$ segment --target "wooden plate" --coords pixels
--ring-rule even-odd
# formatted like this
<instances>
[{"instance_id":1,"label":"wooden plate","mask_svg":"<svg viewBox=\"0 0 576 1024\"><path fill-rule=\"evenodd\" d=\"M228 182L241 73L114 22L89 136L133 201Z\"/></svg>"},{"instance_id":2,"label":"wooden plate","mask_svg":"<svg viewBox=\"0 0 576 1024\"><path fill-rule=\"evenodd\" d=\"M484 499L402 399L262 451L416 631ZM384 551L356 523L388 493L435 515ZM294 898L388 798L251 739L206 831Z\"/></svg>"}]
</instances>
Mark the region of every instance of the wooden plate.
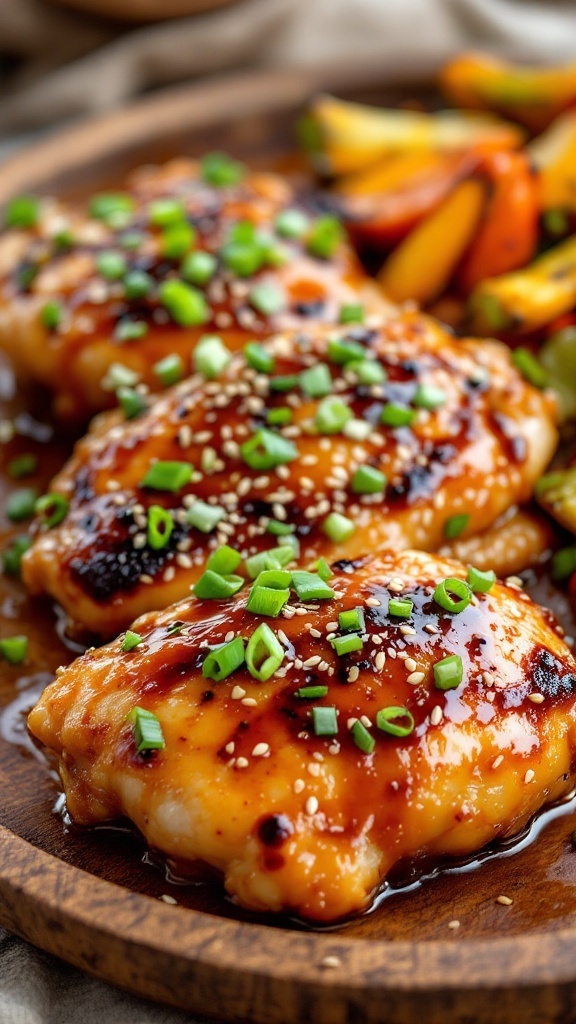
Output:
<instances>
[{"instance_id":1,"label":"wooden plate","mask_svg":"<svg viewBox=\"0 0 576 1024\"><path fill-rule=\"evenodd\" d=\"M571 840L576 820L570 804L549 812L533 827L539 838L514 852L501 848L484 863L453 867L410 891L393 893L371 914L344 926L318 933L293 923L242 914L223 898L218 881L193 880L177 885L129 829L82 831L65 826L57 803L58 789L44 761L32 746L23 749L23 713L60 661L71 656L57 640L46 641L54 614L49 606L29 604L19 584L2 577L2 632L15 634L23 621L31 643L25 679L14 669L0 665L0 881L0 921L16 933L85 970L138 993L194 1011L230 1020L274 1024L364 1022L458 1024L569 1024L576 1016L576 856ZM63 133L13 158L0 171L0 203L13 192L36 189L75 194L112 183L138 162L219 147L259 164L290 161L295 115L314 89L325 86L356 97L392 103L403 91L386 88L372 70L365 69L360 82L358 72L263 73L177 90ZM41 454L38 487L43 488L70 445L70 437L41 440L35 420L20 418L21 428L33 437L0 446L0 459L31 449ZM7 366L0 366L1 420L17 410ZM425 95L421 86L411 84L403 94ZM168 905L159 899L164 893L176 897L179 906ZM514 900L508 907L496 902L502 894ZM0 519L0 534L8 535L8 524Z\"/></svg>"}]
</instances>

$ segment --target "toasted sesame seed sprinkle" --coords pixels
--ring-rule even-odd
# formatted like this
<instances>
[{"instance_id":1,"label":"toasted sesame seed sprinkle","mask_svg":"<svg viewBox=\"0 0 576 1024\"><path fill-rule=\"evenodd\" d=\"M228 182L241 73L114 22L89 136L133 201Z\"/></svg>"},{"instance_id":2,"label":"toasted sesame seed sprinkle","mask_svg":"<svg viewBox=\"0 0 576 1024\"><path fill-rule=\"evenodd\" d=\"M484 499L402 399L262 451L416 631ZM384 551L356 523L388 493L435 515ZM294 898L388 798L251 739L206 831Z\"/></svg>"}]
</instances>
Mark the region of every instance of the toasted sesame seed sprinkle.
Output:
<instances>
[{"instance_id":1,"label":"toasted sesame seed sprinkle","mask_svg":"<svg viewBox=\"0 0 576 1024\"><path fill-rule=\"evenodd\" d=\"M257 702L255 698L249 697L244 697L241 702L244 706L253 707L257 706Z\"/></svg>"},{"instance_id":2,"label":"toasted sesame seed sprinkle","mask_svg":"<svg viewBox=\"0 0 576 1024\"><path fill-rule=\"evenodd\" d=\"M380 600L374 597L368 597L365 602L368 607L379 607L382 605L381 604Z\"/></svg>"},{"instance_id":3,"label":"toasted sesame seed sprinkle","mask_svg":"<svg viewBox=\"0 0 576 1024\"><path fill-rule=\"evenodd\" d=\"M513 900L509 897L504 895L500 895L496 898L496 902L504 906L509 906L513 904Z\"/></svg>"},{"instance_id":4,"label":"toasted sesame seed sprinkle","mask_svg":"<svg viewBox=\"0 0 576 1024\"><path fill-rule=\"evenodd\" d=\"M524 781L527 785L528 784L534 780L535 776L535 771L532 769L528 769L524 777Z\"/></svg>"},{"instance_id":5,"label":"toasted sesame seed sprinkle","mask_svg":"<svg viewBox=\"0 0 576 1024\"><path fill-rule=\"evenodd\" d=\"M442 720L443 716L443 711L440 705L436 705L432 710L430 717L430 721L431 725L435 726L439 725Z\"/></svg>"},{"instance_id":6,"label":"toasted sesame seed sprinkle","mask_svg":"<svg viewBox=\"0 0 576 1024\"><path fill-rule=\"evenodd\" d=\"M300 794L304 790L305 786L305 782L301 779L295 779L293 786L293 790L295 794Z\"/></svg>"},{"instance_id":7,"label":"toasted sesame seed sprinkle","mask_svg":"<svg viewBox=\"0 0 576 1024\"><path fill-rule=\"evenodd\" d=\"M239 700L246 696L246 691L239 685L235 685L231 692L231 698L234 700Z\"/></svg>"},{"instance_id":8,"label":"toasted sesame seed sprinkle","mask_svg":"<svg viewBox=\"0 0 576 1024\"><path fill-rule=\"evenodd\" d=\"M230 741L225 747L224 750L225 748L226 753L230 754L230 755L234 753L235 745L234 741Z\"/></svg>"},{"instance_id":9,"label":"toasted sesame seed sprinkle","mask_svg":"<svg viewBox=\"0 0 576 1024\"><path fill-rule=\"evenodd\" d=\"M312 816L316 814L319 806L318 799L313 795L307 799L305 806L305 810L307 815Z\"/></svg>"},{"instance_id":10,"label":"toasted sesame seed sprinkle","mask_svg":"<svg viewBox=\"0 0 576 1024\"><path fill-rule=\"evenodd\" d=\"M528 699L535 704L542 704L545 698L543 694L539 693L532 693L528 695Z\"/></svg>"},{"instance_id":11,"label":"toasted sesame seed sprinkle","mask_svg":"<svg viewBox=\"0 0 576 1024\"><path fill-rule=\"evenodd\" d=\"M408 625L400 625L400 632L404 635L416 635L416 630L412 627Z\"/></svg>"},{"instance_id":12,"label":"toasted sesame seed sprinkle","mask_svg":"<svg viewBox=\"0 0 576 1024\"><path fill-rule=\"evenodd\" d=\"M460 921L456 919L454 919L449 922L448 923L448 928L455 931L459 929L460 927Z\"/></svg>"},{"instance_id":13,"label":"toasted sesame seed sprinkle","mask_svg":"<svg viewBox=\"0 0 576 1024\"><path fill-rule=\"evenodd\" d=\"M321 772L321 766L316 762L312 762L307 765L307 770L309 774L315 777L319 777Z\"/></svg>"},{"instance_id":14,"label":"toasted sesame seed sprinkle","mask_svg":"<svg viewBox=\"0 0 576 1024\"><path fill-rule=\"evenodd\" d=\"M238 757L236 760L236 766L239 768L244 768L248 767L249 763L248 759L244 757Z\"/></svg>"},{"instance_id":15,"label":"toasted sesame seed sprinkle","mask_svg":"<svg viewBox=\"0 0 576 1024\"><path fill-rule=\"evenodd\" d=\"M262 757L268 754L270 750L269 744L265 742L261 742L256 744L252 751L252 756L257 757Z\"/></svg>"},{"instance_id":16,"label":"toasted sesame seed sprinkle","mask_svg":"<svg viewBox=\"0 0 576 1024\"><path fill-rule=\"evenodd\" d=\"M321 659L320 655L313 655L306 660L303 664L303 668L309 668L316 667L320 663Z\"/></svg>"},{"instance_id":17,"label":"toasted sesame seed sprinkle","mask_svg":"<svg viewBox=\"0 0 576 1024\"><path fill-rule=\"evenodd\" d=\"M492 763L492 769L497 769L504 760L504 756L503 754L499 754L494 760Z\"/></svg>"},{"instance_id":18,"label":"toasted sesame seed sprinkle","mask_svg":"<svg viewBox=\"0 0 576 1024\"><path fill-rule=\"evenodd\" d=\"M386 654L384 651L380 651L376 654L375 661L375 668L379 671L383 670L386 660Z\"/></svg>"},{"instance_id":19,"label":"toasted sesame seed sprinkle","mask_svg":"<svg viewBox=\"0 0 576 1024\"><path fill-rule=\"evenodd\" d=\"M170 894L163 894L160 896L160 900L167 904L172 905L178 905L178 901Z\"/></svg>"},{"instance_id":20,"label":"toasted sesame seed sprinkle","mask_svg":"<svg viewBox=\"0 0 576 1024\"><path fill-rule=\"evenodd\" d=\"M352 666L349 671L347 676L348 682L354 682L358 679L359 675L359 666Z\"/></svg>"},{"instance_id":21,"label":"toasted sesame seed sprinkle","mask_svg":"<svg viewBox=\"0 0 576 1024\"><path fill-rule=\"evenodd\" d=\"M411 673L417 671L417 665L416 661L412 658L409 657L405 659L405 666L407 671Z\"/></svg>"},{"instance_id":22,"label":"toasted sesame seed sprinkle","mask_svg":"<svg viewBox=\"0 0 576 1024\"><path fill-rule=\"evenodd\" d=\"M418 685L424 681L425 677L425 673L421 671L417 671L409 674L407 678L407 682L412 685Z\"/></svg>"},{"instance_id":23,"label":"toasted sesame seed sprinkle","mask_svg":"<svg viewBox=\"0 0 576 1024\"><path fill-rule=\"evenodd\" d=\"M348 718L346 723L347 729L351 730L358 720L359 719L355 717L352 717Z\"/></svg>"}]
</instances>

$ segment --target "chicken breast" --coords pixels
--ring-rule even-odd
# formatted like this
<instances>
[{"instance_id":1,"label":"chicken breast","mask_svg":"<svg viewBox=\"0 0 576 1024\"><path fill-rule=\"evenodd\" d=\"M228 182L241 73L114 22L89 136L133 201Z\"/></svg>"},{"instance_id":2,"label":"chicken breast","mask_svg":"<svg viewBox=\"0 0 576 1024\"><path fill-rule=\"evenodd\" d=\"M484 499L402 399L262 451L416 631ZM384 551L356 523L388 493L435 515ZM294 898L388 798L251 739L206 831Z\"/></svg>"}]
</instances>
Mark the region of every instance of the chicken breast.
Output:
<instances>
[{"instance_id":1,"label":"chicken breast","mask_svg":"<svg viewBox=\"0 0 576 1024\"><path fill-rule=\"evenodd\" d=\"M226 890L243 906L258 910L287 911L315 921L331 921L364 909L393 866L406 859L469 855L497 838L515 836L538 810L573 786L576 749L576 661L549 612L535 605L518 587L471 574L469 589L462 563L409 551L335 566L325 600L290 600L276 619L252 615L245 595L225 602L189 600L135 622L134 631L103 648L90 651L62 670L29 716L31 733L57 755L70 815L85 826L126 814L153 847L178 860L205 862L223 873Z\"/></svg>"},{"instance_id":2,"label":"chicken breast","mask_svg":"<svg viewBox=\"0 0 576 1024\"><path fill-rule=\"evenodd\" d=\"M160 168L143 168L132 175L122 193L96 195L86 206L47 199L13 206L8 221L15 225L0 235L0 347L9 354L20 377L38 382L53 391L59 416L86 419L94 412L114 404L114 380L109 368L119 363L134 378L157 390L162 386L161 360L171 355L181 361L180 377L189 373L191 351L202 334L219 331L232 348L275 330L304 326L312 319L338 324L343 308L363 306L366 317L386 315L391 308L374 282L365 275L334 218L301 203L291 184L271 173L250 173L237 163L208 156L201 163L180 159Z\"/></svg>"},{"instance_id":3,"label":"chicken breast","mask_svg":"<svg viewBox=\"0 0 576 1024\"><path fill-rule=\"evenodd\" d=\"M59 600L73 622L97 634L111 636L143 612L164 607L188 595L213 549L227 542L245 557L286 543L285 531L298 542L304 564L319 558L352 558L387 547L434 550L447 541L484 530L513 504L527 499L557 444L551 398L527 384L512 365L508 350L497 343L455 341L432 320L406 313L378 330L355 328L334 337L324 331L276 337L267 344L268 373L253 368L252 353L233 356L217 382L196 375L156 400L140 415L125 422L118 413L100 418L52 484L60 510L38 525L34 543L23 559L23 579L34 594L46 592ZM159 516L165 520L160 537L154 523Z\"/></svg>"}]
</instances>

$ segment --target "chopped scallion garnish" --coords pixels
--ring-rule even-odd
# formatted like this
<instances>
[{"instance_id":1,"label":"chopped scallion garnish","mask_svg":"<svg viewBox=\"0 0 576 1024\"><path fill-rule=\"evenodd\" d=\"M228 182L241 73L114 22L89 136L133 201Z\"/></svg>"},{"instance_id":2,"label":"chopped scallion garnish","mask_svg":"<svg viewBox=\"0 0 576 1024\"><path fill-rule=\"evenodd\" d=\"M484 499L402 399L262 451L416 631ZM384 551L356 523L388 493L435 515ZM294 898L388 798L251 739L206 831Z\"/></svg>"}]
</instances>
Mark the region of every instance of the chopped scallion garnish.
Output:
<instances>
[{"instance_id":1,"label":"chopped scallion garnish","mask_svg":"<svg viewBox=\"0 0 576 1024\"><path fill-rule=\"evenodd\" d=\"M389 614L397 618L407 619L411 616L413 609L413 601L409 598L392 598L389 600L388 611Z\"/></svg>"},{"instance_id":2,"label":"chopped scallion garnish","mask_svg":"<svg viewBox=\"0 0 576 1024\"><path fill-rule=\"evenodd\" d=\"M376 722L377 728L391 735L398 737L405 737L409 735L413 732L415 724L413 716L409 710L404 707L398 706L388 706L377 711Z\"/></svg>"},{"instance_id":3,"label":"chopped scallion garnish","mask_svg":"<svg viewBox=\"0 0 576 1024\"><path fill-rule=\"evenodd\" d=\"M205 534L213 531L225 515L225 509L217 505L211 505L200 500L198 500L186 510L186 522Z\"/></svg>"},{"instance_id":4,"label":"chopped scallion garnish","mask_svg":"<svg viewBox=\"0 0 576 1024\"><path fill-rule=\"evenodd\" d=\"M31 518L34 513L36 502L38 498L38 492L33 488L21 488L11 493L8 498L5 505L5 512L8 519L12 522L19 522Z\"/></svg>"},{"instance_id":5,"label":"chopped scallion garnish","mask_svg":"<svg viewBox=\"0 0 576 1024\"><path fill-rule=\"evenodd\" d=\"M365 465L358 468L352 477L350 484L352 492L356 494L374 494L383 493L387 484L387 479L386 475L374 467Z\"/></svg>"},{"instance_id":6,"label":"chopped scallion garnish","mask_svg":"<svg viewBox=\"0 0 576 1024\"><path fill-rule=\"evenodd\" d=\"M200 339L193 353L193 364L195 371L200 373L206 380L214 380L222 374L230 361L232 355L219 336L207 335Z\"/></svg>"},{"instance_id":7,"label":"chopped scallion garnish","mask_svg":"<svg viewBox=\"0 0 576 1024\"><path fill-rule=\"evenodd\" d=\"M270 374L274 372L275 366L275 361L274 357L263 345L256 342L249 342L244 349L244 354L247 365L259 373L266 374Z\"/></svg>"},{"instance_id":8,"label":"chopped scallion garnish","mask_svg":"<svg viewBox=\"0 0 576 1024\"><path fill-rule=\"evenodd\" d=\"M240 449L241 457L250 468L257 470L268 470L295 460L298 456L298 450L293 442L265 428L261 428L247 441L242 444Z\"/></svg>"},{"instance_id":9,"label":"chopped scallion garnish","mask_svg":"<svg viewBox=\"0 0 576 1024\"><path fill-rule=\"evenodd\" d=\"M338 636L331 640L331 644L337 656L341 657L349 653L362 649L363 643L362 636L358 633L353 633L349 632L342 636Z\"/></svg>"},{"instance_id":10,"label":"chopped scallion garnish","mask_svg":"<svg viewBox=\"0 0 576 1024\"><path fill-rule=\"evenodd\" d=\"M203 287L208 284L216 272L217 266L217 259L213 254L203 251L194 251L186 255L180 267L180 273L183 279L189 283L198 287Z\"/></svg>"},{"instance_id":11,"label":"chopped scallion garnish","mask_svg":"<svg viewBox=\"0 0 576 1024\"><path fill-rule=\"evenodd\" d=\"M184 362L178 354L174 353L168 355L154 364L152 368L155 374L164 386L168 387L180 381L184 375Z\"/></svg>"},{"instance_id":12,"label":"chopped scallion garnish","mask_svg":"<svg viewBox=\"0 0 576 1024\"><path fill-rule=\"evenodd\" d=\"M457 655L451 655L435 663L433 667L434 679L434 684L436 688L444 691L458 687L462 681L463 677L463 664L461 656Z\"/></svg>"},{"instance_id":13,"label":"chopped scallion garnish","mask_svg":"<svg viewBox=\"0 0 576 1024\"><path fill-rule=\"evenodd\" d=\"M148 510L147 517L147 540L150 547L155 550L160 550L167 546L170 540L174 527L174 521L172 516L169 511L158 505L151 505Z\"/></svg>"},{"instance_id":14,"label":"chopped scallion garnish","mask_svg":"<svg viewBox=\"0 0 576 1024\"><path fill-rule=\"evenodd\" d=\"M40 516L42 520L42 525L47 529L57 526L63 521L67 514L69 506L68 500L64 495L53 492L42 496L36 501L34 510L36 515Z\"/></svg>"},{"instance_id":15,"label":"chopped scallion garnish","mask_svg":"<svg viewBox=\"0 0 576 1024\"><path fill-rule=\"evenodd\" d=\"M156 490L177 492L190 482L193 474L193 468L190 463L178 461L158 461L152 464L139 486Z\"/></svg>"},{"instance_id":16,"label":"chopped scallion garnish","mask_svg":"<svg viewBox=\"0 0 576 1024\"><path fill-rule=\"evenodd\" d=\"M9 663L15 665L20 664L26 659L28 648L28 638L24 635L17 635L0 639L0 655Z\"/></svg>"},{"instance_id":17,"label":"chopped scallion garnish","mask_svg":"<svg viewBox=\"0 0 576 1024\"><path fill-rule=\"evenodd\" d=\"M444 405L446 401L446 395L444 391L432 384L419 384L412 400L415 407L432 411Z\"/></svg>"},{"instance_id":18,"label":"chopped scallion garnish","mask_svg":"<svg viewBox=\"0 0 576 1024\"><path fill-rule=\"evenodd\" d=\"M330 600L334 599L334 591L320 575L302 570L296 570L292 572L292 586L301 601Z\"/></svg>"},{"instance_id":19,"label":"chopped scallion garnish","mask_svg":"<svg viewBox=\"0 0 576 1024\"><path fill-rule=\"evenodd\" d=\"M246 664L251 675L259 681L266 681L277 671L285 657L285 651L272 629L265 623L261 623L250 637L246 650Z\"/></svg>"},{"instance_id":20,"label":"chopped scallion garnish","mask_svg":"<svg viewBox=\"0 0 576 1024\"><path fill-rule=\"evenodd\" d=\"M161 283L158 290L159 301L167 310L173 320L181 326L198 326L206 322L210 317L210 310L202 293L193 286L177 279L169 279Z\"/></svg>"},{"instance_id":21,"label":"chopped scallion garnish","mask_svg":"<svg viewBox=\"0 0 576 1024\"><path fill-rule=\"evenodd\" d=\"M302 687L295 691L295 695L299 698L304 699L319 699L327 695L329 690L328 686L324 685L312 685L310 686Z\"/></svg>"},{"instance_id":22,"label":"chopped scallion garnish","mask_svg":"<svg viewBox=\"0 0 576 1024\"><path fill-rule=\"evenodd\" d=\"M146 709L137 706L131 711L127 717L134 727L134 736L137 752L142 753L147 751L162 750L165 748L165 741L160 722L156 715Z\"/></svg>"},{"instance_id":23,"label":"chopped scallion garnish","mask_svg":"<svg viewBox=\"0 0 576 1024\"><path fill-rule=\"evenodd\" d=\"M479 570L471 565L468 570L468 577L467 581L469 586L474 593L486 593L490 591L496 582L496 574L493 570L483 571Z\"/></svg>"},{"instance_id":24,"label":"chopped scallion garnish","mask_svg":"<svg viewBox=\"0 0 576 1024\"><path fill-rule=\"evenodd\" d=\"M365 622L364 611L360 606L355 608L346 610L339 613L338 617L339 627L343 633L355 632L363 633L365 629Z\"/></svg>"},{"instance_id":25,"label":"chopped scallion garnish","mask_svg":"<svg viewBox=\"0 0 576 1024\"><path fill-rule=\"evenodd\" d=\"M255 584L251 589L246 607L251 614L273 617L277 617L288 600L290 592L288 588L280 589L273 587L268 587Z\"/></svg>"},{"instance_id":26,"label":"chopped scallion garnish","mask_svg":"<svg viewBox=\"0 0 576 1024\"><path fill-rule=\"evenodd\" d=\"M318 363L300 373L300 386L304 394L312 398L322 398L330 394L333 390L333 384L331 375L328 366L323 363Z\"/></svg>"},{"instance_id":27,"label":"chopped scallion garnish","mask_svg":"<svg viewBox=\"0 0 576 1024\"><path fill-rule=\"evenodd\" d=\"M416 411L396 403L388 403L383 407L380 418L382 424L395 428L409 426L413 423L416 416Z\"/></svg>"},{"instance_id":28,"label":"chopped scallion garnish","mask_svg":"<svg viewBox=\"0 0 576 1024\"><path fill-rule=\"evenodd\" d=\"M533 354L527 349L523 347L518 347L512 351L512 361L514 365L528 382L539 389L544 389L548 384L548 373Z\"/></svg>"},{"instance_id":29,"label":"chopped scallion garnish","mask_svg":"<svg viewBox=\"0 0 576 1024\"><path fill-rule=\"evenodd\" d=\"M466 529L470 521L470 515L467 513L453 515L447 519L444 525L444 536L448 539L454 539L460 536Z\"/></svg>"},{"instance_id":30,"label":"chopped scallion garnish","mask_svg":"<svg viewBox=\"0 0 576 1024\"><path fill-rule=\"evenodd\" d=\"M206 569L194 586L193 591L196 597L200 599L226 599L232 597L241 589L245 582L243 578L239 576L231 574L221 574L216 572L211 569Z\"/></svg>"},{"instance_id":31,"label":"chopped scallion garnish","mask_svg":"<svg viewBox=\"0 0 576 1024\"><path fill-rule=\"evenodd\" d=\"M238 635L231 642L225 643L210 651L204 660L202 667L202 675L215 681L220 681L230 675L245 663L245 640Z\"/></svg>"},{"instance_id":32,"label":"chopped scallion garnish","mask_svg":"<svg viewBox=\"0 0 576 1024\"><path fill-rule=\"evenodd\" d=\"M24 453L14 457L8 464L7 470L9 476L13 479L20 479L32 475L38 467L38 460L37 456L31 453Z\"/></svg>"},{"instance_id":33,"label":"chopped scallion garnish","mask_svg":"<svg viewBox=\"0 0 576 1024\"><path fill-rule=\"evenodd\" d=\"M370 754L372 753L375 747L375 740L363 723L358 719L352 727L351 732L354 741L356 745L363 753Z\"/></svg>"},{"instance_id":34,"label":"chopped scallion garnish","mask_svg":"<svg viewBox=\"0 0 576 1024\"><path fill-rule=\"evenodd\" d=\"M339 513L331 512L324 520L321 527L326 536L335 543L342 543L349 539L354 533L356 529L356 524L350 519Z\"/></svg>"},{"instance_id":35,"label":"chopped scallion garnish","mask_svg":"<svg viewBox=\"0 0 576 1024\"><path fill-rule=\"evenodd\" d=\"M131 630L127 630L124 637L121 647L121 651L125 653L129 652L143 642L143 637L138 633Z\"/></svg>"},{"instance_id":36,"label":"chopped scallion garnish","mask_svg":"<svg viewBox=\"0 0 576 1024\"><path fill-rule=\"evenodd\" d=\"M240 564L241 560L241 556L239 552L228 545L222 545L208 557L206 568L218 574L223 575L234 573Z\"/></svg>"},{"instance_id":37,"label":"chopped scallion garnish","mask_svg":"<svg viewBox=\"0 0 576 1024\"><path fill-rule=\"evenodd\" d=\"M352 410L342 399L335 397L326 397L320 403L318 407L315 419L315 424L319 433L324 434L333 434L340 433L345 425L353 416Z\"/></svg>"},{"instance_id":38,"label":"chopped scallion garnish","mask_svg":"<svg viewBox=\"0 0 576 1024\"><path fill-rule=\"evenodd\" d=\"M334 736L338 734L337 709L332 706L320 706L312 708L313 728L316 736Z\"/></svg>"},{"instance_id":39,"label":"chopped scallion garnish","mask_svg":"<svg viewBox=\"0 0 576 1024\"><path fill-rule=\"evenodd\" d=\"M464 610L470 603L472 599L472 592L467 583L462 580L455 578L446 578L437 585L433 596L435 601L445 610L452 613L458 613Z\"/></svg>"}]
</instances>

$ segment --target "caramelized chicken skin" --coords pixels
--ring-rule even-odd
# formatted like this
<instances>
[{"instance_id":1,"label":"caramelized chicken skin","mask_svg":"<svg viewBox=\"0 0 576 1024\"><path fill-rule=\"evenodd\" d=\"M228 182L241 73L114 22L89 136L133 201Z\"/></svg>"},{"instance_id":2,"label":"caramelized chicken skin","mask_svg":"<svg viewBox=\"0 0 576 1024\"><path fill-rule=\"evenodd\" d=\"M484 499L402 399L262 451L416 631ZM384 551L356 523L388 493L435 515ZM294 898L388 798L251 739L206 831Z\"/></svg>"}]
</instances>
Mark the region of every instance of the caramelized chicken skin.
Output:
<instances>
[{"instance_id":1,"label":"caramelized chicken skin","mask_svg":"<svg viewBox=\"0 0 576 1024\"><path fill-rule=\"evenodd\" d=\"M191 352L202 333L218 331L232 348L275 330L305 326L312 320L338 324L342 305L362 303L367 315L384 316L390 308L375 283L365 276L352 249L323 229L321 213L304 210L291 184L271 173L248 172L230 184L211 185L212 176L203 165L183 158L160 168L142 168L131 176L115 207L114 196L95 197L89 207L42 200L35 225L9 229L0 236L0 347L9 354L20 377L41 383L54 392L58 415L83 419L115 403L107 375L112 364L121 363L156 391L162 384L153 367L166 356L178 355L189 373ZM178 280L194 295L162 300L162 283ZM189 270L188 252L208 254L208 264ZM264 297L253 298L255 288L264 289Z\"/></svg>"},{"instance_id":2,"label":"caramelized chicken skin","mask_svg":"<svg viewBox=\"0 0 576 1024\"><path fill-rule=\"evenodd\" d=\"M155 400L143 414L125 423L117 413L101 417L52 485L68 502L68 512L54 529L41 528L23 562L23 576L32 593L48 592L60 602L75 623L109 637L145 611L161 608L186 596L203 570L208 553L226 542L246 556L287 541L270 535L269 526L295 529L303 561L356 557L383 547L435 550L450 536L467 537L490 526L512 503L526 500L555 447L556 435L550 398L527 384L512 365L507 349L497 343L452 340L437 324L418 315L404 314L380 329L353 328L333 345L321 328L310 335L278 336L267 344L275 365L268 375L250 367L241 353L232 358L219 381L205 381L196 375ZM147 475L155 461L185 463L189 481L169 491L144 486ZM174 524L171 535L153 545L150 539L150 506L168 509ZM193 525L200 501L210 505L218 521L199 529ZM324 377L323 397L310 397L309 378L300 376L312 367ZM398 426L381 423L390 408L413 422ZM377 384L361 382L376 370L384 380ZM257 440L256 463L243 453ZM280 412L282 423L270 426L270 416Z\"/></svg>"},{"instance_id":3,"label":"caramelized chicken skin","mask_svg":"<svg viewBox=\"0 0 576 1024\"><path fill-rule=\"evenodd\" d=\"M552 617L515 586L498 582L456 614L443 609L434 597L438 583L448 577L467 578L461 563L411 551L336 566L330 582L336 597L307 606L292 600L278 619L267 619L283 648L284 664L265 682L253 678L244 664L218 683L201 674L209 649L237 637L250 638L262 620L247 611L245 595L228 602L188 600L133 624L142 641L128 653L122 650L123 638L79 658L49 686L28 719L31 732L58 755L69 812L78 823L90 824L124 815L132 819L151 845L173 858L204 861L223 872L226 888L244 907L287 911L326 922L362 909L393 866L407 857L467 855L499 837L515 835L539 808L568 791L573 783L576 748L576 662ZM165 748L138 754L130 713L138 706L158 717ZM362 648L337 656L330 640L341 635L339 612L361 608L365 621ZM437 689L435 664L454 654L461 659L462 680L449 689ZM336 734L320 735L313 708L336 708ZM384 714L405 735L393 735L376 726L378 711L402 708L401 716ZM406 619L395 616L392 601L408 599L414 606ZM317 685L327 688L307 698L296 691Z\"/></svg>"}]
</instances>

